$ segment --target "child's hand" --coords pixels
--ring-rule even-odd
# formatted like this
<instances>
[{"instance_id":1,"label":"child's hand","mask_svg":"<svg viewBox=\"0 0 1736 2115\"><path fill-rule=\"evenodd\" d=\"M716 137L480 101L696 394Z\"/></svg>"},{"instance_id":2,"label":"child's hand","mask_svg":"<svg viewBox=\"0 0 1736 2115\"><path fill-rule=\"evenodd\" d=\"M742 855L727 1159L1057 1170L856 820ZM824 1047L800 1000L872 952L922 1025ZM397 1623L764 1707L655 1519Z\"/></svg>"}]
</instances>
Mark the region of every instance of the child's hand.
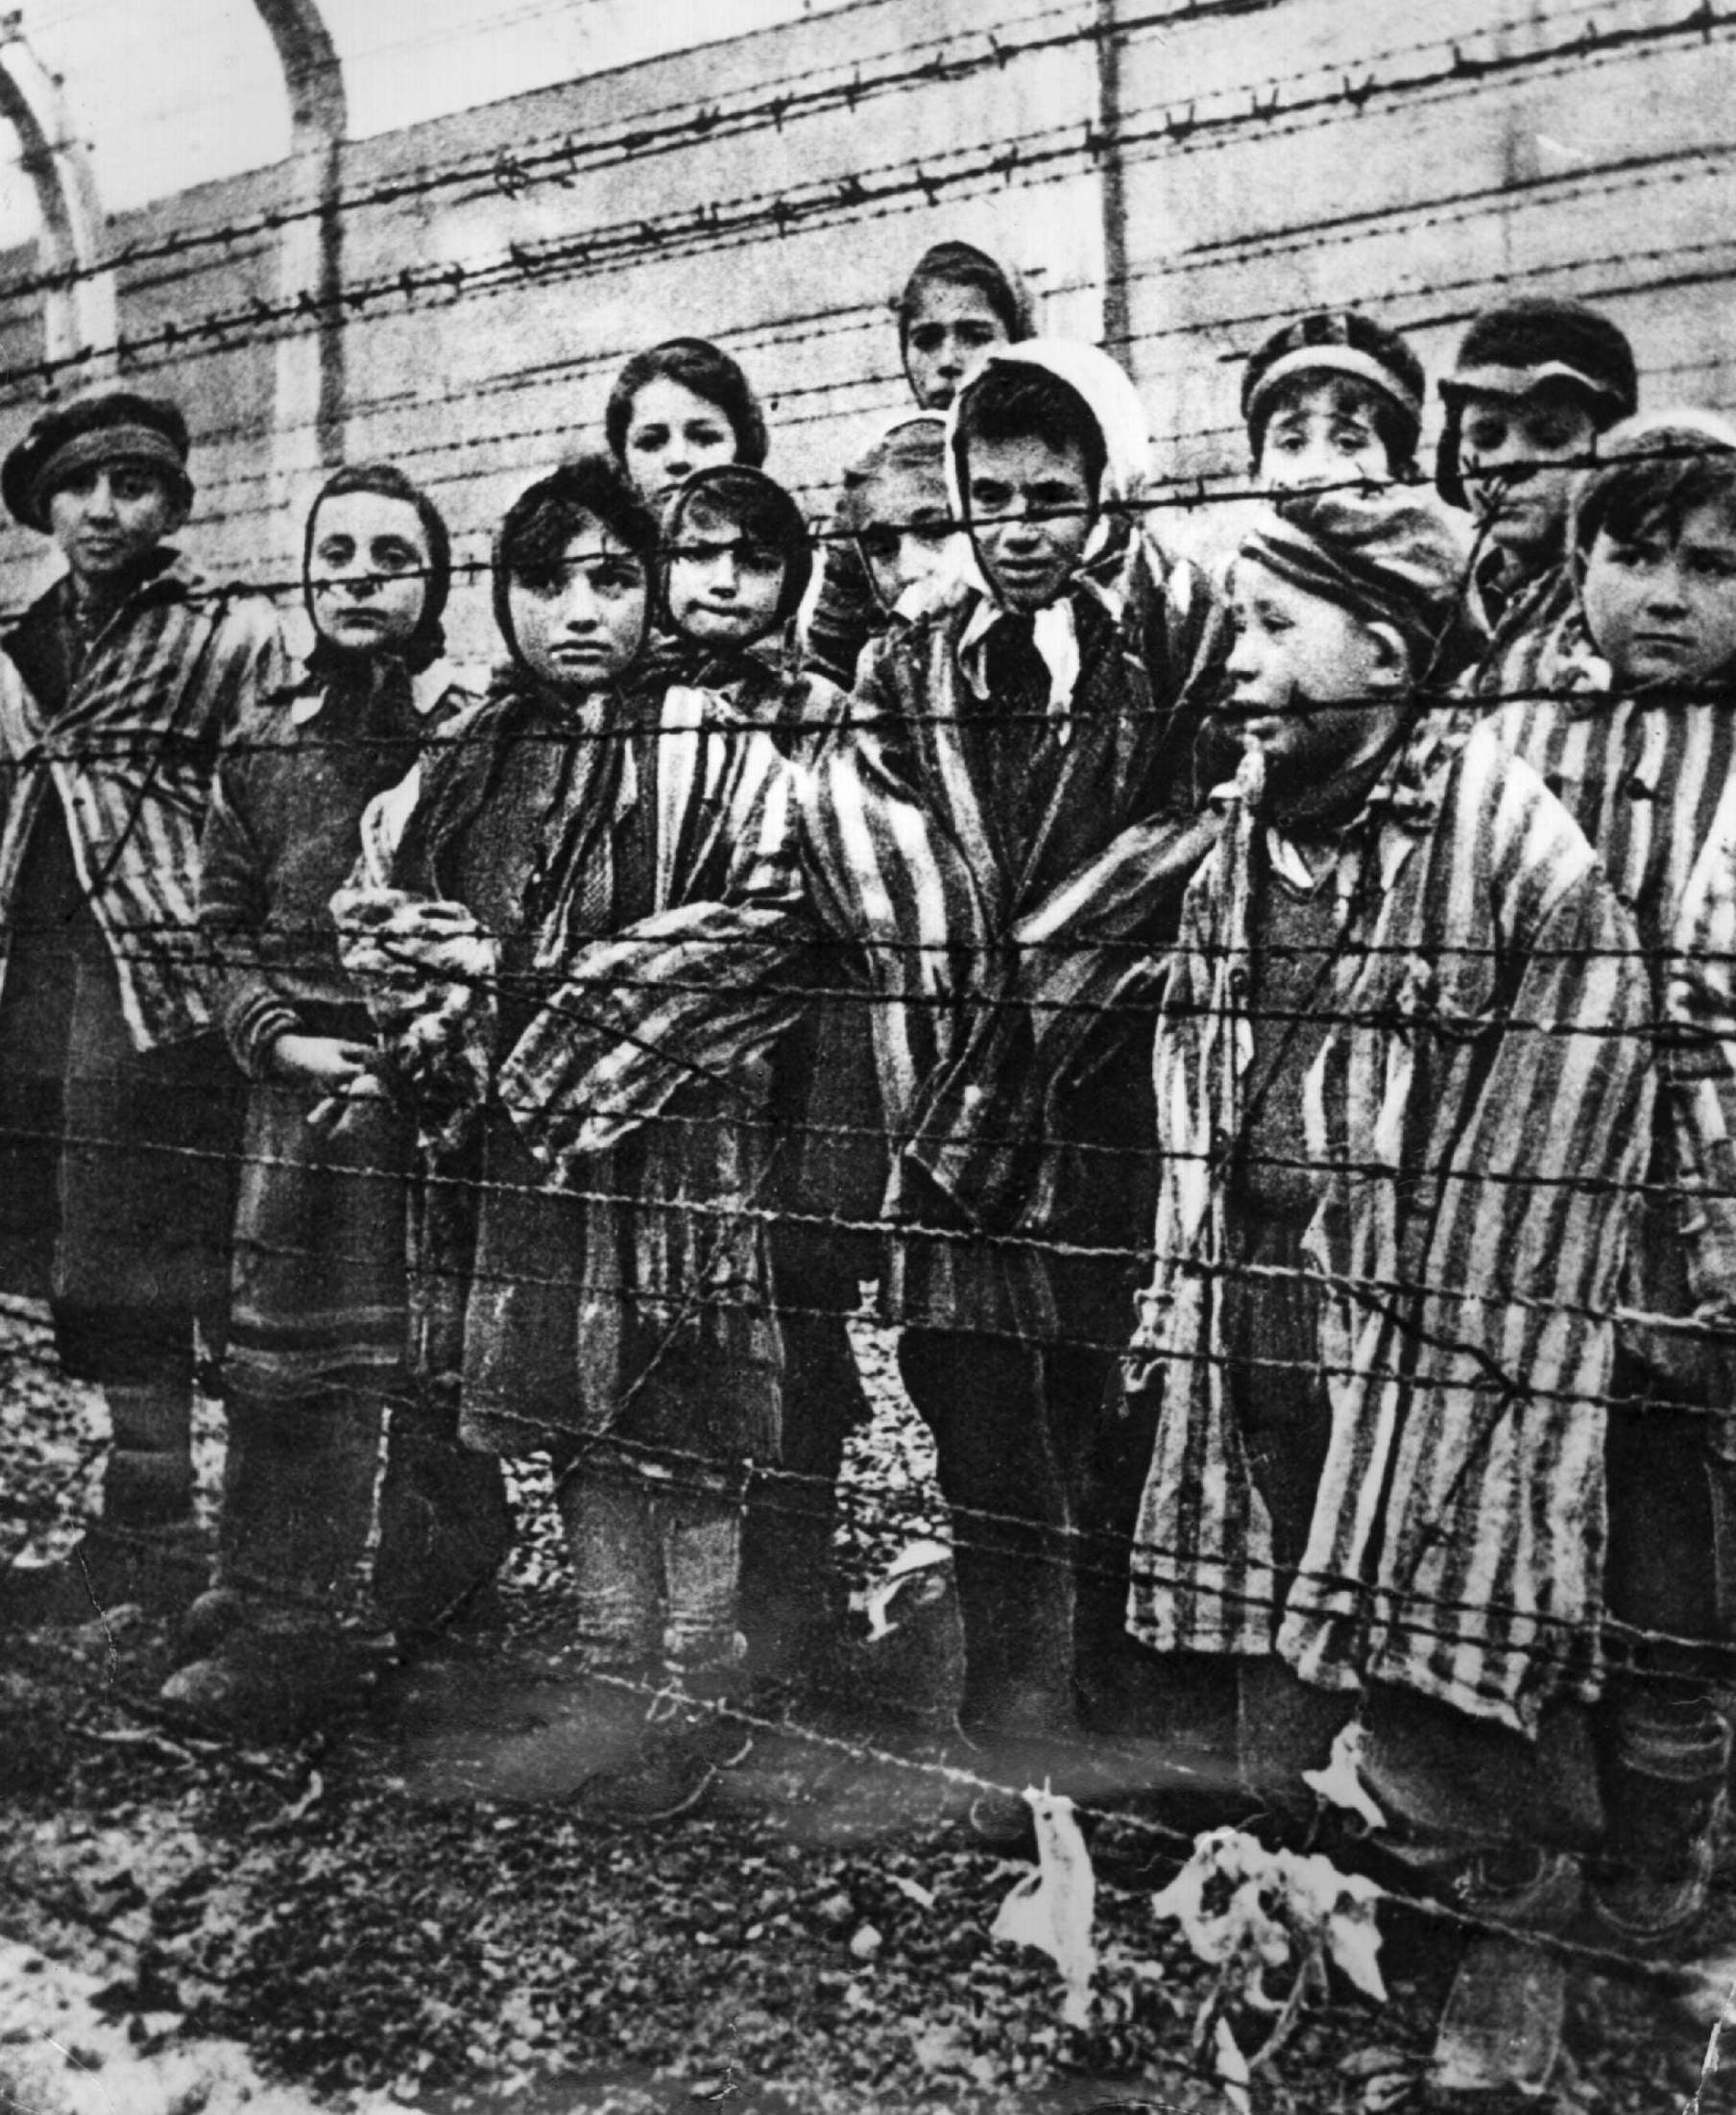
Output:
<instances>
[{"instance_id":1,"label":"child's hand","mask_svg":"<svg viewBox=\"0 0 1736 2115\"><path fill-rule=\"evenodd\" d=\"M286 1033L277 1037L270 1049L269 1066L272 1076L281 1084L317 1091L326 1095L343 1092L372 1062L374 1053L367 1045L339 1038Z\"/></svg>"}]
</instances>

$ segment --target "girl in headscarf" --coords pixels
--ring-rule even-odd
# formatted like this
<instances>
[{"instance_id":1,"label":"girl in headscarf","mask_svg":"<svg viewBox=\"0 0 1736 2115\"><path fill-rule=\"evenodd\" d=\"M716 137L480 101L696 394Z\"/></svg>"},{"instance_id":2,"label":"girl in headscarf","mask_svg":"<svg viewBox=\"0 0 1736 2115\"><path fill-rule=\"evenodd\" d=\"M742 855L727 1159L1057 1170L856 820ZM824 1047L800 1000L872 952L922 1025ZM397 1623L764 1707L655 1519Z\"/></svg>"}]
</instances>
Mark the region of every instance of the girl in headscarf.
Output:
<instances>
[{"instance_id":1,"label":"girl in headscarf","mask_svg":"<svg viewBox=\"0 0 1736 2115\"><path fill-rule=\"evenodd\" d=\"M502 1547L503 1501L494 1465L455 1458L408 1388L403 1262L410 1130L384 1099L350 1096L378 1062L364 997L342 967L326 906L354 863L360 816L375 796L403 778L424 741L460 705L441 626L452 570L447 528L432 502L393 465L345 468L324 486L306 518L302 582L315 642L301 681L244 716L226 744L204 836L200 923L222 966L220 1022L251 1087L239 1184L227 1376L229 1434L217 1587L190 1614L190 1640L208 1648L169 1682L164 1702L202 1717L288 1731L342 1686L336 1622L367 1543L383 1411L392 1406L391 1453L376 1584L386 1615L404 1631L426 1627L490 1578Z\"/></svg>"}]
</instances>

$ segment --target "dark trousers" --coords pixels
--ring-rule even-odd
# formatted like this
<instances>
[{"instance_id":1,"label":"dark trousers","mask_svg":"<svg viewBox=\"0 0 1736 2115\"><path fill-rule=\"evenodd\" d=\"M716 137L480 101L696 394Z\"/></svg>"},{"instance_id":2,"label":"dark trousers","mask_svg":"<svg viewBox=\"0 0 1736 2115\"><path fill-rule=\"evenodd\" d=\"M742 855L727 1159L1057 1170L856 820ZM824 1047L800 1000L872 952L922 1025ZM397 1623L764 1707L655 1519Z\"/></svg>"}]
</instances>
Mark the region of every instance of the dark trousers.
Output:
<instances>
[{"instance_id":1,"label":"dark trousers","mask_svg":"<svg viewBox=\"0 0 1736 2115\"><path fill-rule=\"evenodd\" d=\"M849 1434L869 1420L871 1409L851 1345L846 1318L859 1304L854 1255L810 1226L778 1224L770 1243L785 1356L779 1470L751 1485L741 1539L741 1617L753 1663L760 1673L822 1672L844 1631L844 1590L834 1556L837 1481Z\"/></svg>"},{"instance_id":2,"label":"dark trousers","mask_svg":"<svg viewBox=\"0 0 1736 2115\"><path fill-rule=\"evenodd\" d=\"M953 1514L954 1562L967 1655L962 1721L969 1728L1029 1732L1065 1732L1073 1719L1073 1500L1064 1435L1054 1430L1041 1353L1012 1338L913 1327L899 1339L899 1366L905 1388L934 1437L940 1486Z\"/></svg>"}]
</instances>

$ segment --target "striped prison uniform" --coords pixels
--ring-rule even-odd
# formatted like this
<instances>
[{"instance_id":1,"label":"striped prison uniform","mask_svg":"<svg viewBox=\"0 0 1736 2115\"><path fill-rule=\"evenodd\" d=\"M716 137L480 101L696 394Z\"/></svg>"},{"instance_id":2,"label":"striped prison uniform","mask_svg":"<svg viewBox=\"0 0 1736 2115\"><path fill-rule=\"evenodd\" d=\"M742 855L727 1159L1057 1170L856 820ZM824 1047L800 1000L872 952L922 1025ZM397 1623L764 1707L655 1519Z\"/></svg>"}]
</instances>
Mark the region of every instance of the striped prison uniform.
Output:
<instances>
[{"instance_id":1,"label":"striped prison uniform","mask_svg":"<svg viewBox=\"0 0 1736 2115\"><path fill-rule=\"evenodd\" d=\"M696 986L760 993L797 896L788 821L789 769L767 735L736 718L723 698L682 686L613 700L608 721L587 737L546 699L516 685L435 737L420 769L365 819L363 883L335 901L350 973L359 974L387 1044L425 1076L429 1038L480 1046L439 1076L446 1092L461 1077L482 1115L480 1150L460 1118L435 1105L434 1203L420 1238L416 1330L423 1372L460 1386L468 1440L506 1454L615 1429L632 1402L715 1412L706 1446L735 1457L775 1453L781 1348L768 1299L764 1224L755 1206L765 1156L763 1034L743 1033L726 1068L669 1030ZM659 1122L637 1126L622 1116L605 1058L650 1047L664 1070ZM447 936L470 918L484 950L470 1006L442 998ZM392 985L422 959L433 968L429 1006L404 1019ZM749 936L738 946L713 946L707 912L717 903L735 909ZM668 1424L633 1435L665 1444Z\"/></svg>"},{"instance_id":2,"label":"striped prison uniform","mask_svg":"<svg viewBox=\"0 0 1736 2115\"><path fill-rule=\"evenodd\" d=\"M121 602L96 633L75 670L57 665L72 590L64 579L28 611L0 654L0 990L16 887L37 819L53 805L65 825L80 883L113 960L127 1028L140 1050L200 1035L212 1026L214 980L196 931L200 834L220 736L244 709L292 678L271 604L262 597L216 590L178 555L165 554L166 563Z\"/></svg>"},{"instance_id":3,"label":"striped prison uniform","mask_svg":"<svg viewBox=\"0 0 1736 2115\"><path fill-rule=\"evenodd\" d=\"M1507 593L1501 591L1497 551L1476 568L1466 597L1467 613L1484 638L1477 659L1458 686L1459 693L1490 706L1553 693L1564 685L1564 665L1584 651L1585 637L1570 562L1564 557Z\"/></svg>"},{"instance_id":4,"label":"striped prison uniform","mask_svg":"<svg viewBox=\"0 0 1736 2115\"><path fill-rule=\"evenodd\" d=\"M1662 1034L1670 961L1689 885L1736 765L1736 695L1611 695L1609 670L1583 637L1554 670L1559 695L1512 704L1493 714L1489 728L1505 748L1531 765L1579 824L1638 930L1652 990L1654 1034ZM1694 1383L1698 1363L1691 1335L1670 1322L1689 1314L1672 1118L1660 1101L1657 1143L1633 1233L1626 1293L1630 1310L1661 1318L1656 1328L1632 1318L1623 1325L1623 1343L1655 1372Z\"/></svg>"},{"instance_id":5,"label":"striped prison uniform","mask_svg":"<svg viewBox=\"0 0 1736 2115\"><path fill-rule=\"evenodd\" d=\"M1630 925L1582 836L1531 771L1507 756L1492 733L1442 716L1423 719L1341 840L1337 887L1342 940L1329 985L1332 1025L1306 1080L1307 1149L1320 1196L1305 1243L1323 1290L1320 1354L1331 1401L1331 1437L1303 1558L1293 1579L1275 1569L1269 1525L1232 1416L1219 1272L1232 1262L1221 1172L1245 1124L1249 875L1261 820L1242 806L1190 887L1155 1064L1163 1171L1156 1255L1129 1360L1129 1391L1160 1391L1156 1444L1139 1520L1128 1626L1153 1649L1281 1655L1307 1680L1329 1689L1393 1683L1529 1734L1552 1694L1592 1695L1600 1683L1604 1408L1626 1214L1622 1196L1642 1167L1653 1089L1642 1035L1649 1007Z\"/></svg>"},{"instance_id":6,"label":"striped prison uniform","mask_svg":"<svg viewBox=\"0 0 1736 2115\"><path fill-rule=\"evenodd\" d=\"M201 831L220 737L289 674L273 610L264 598L211 588L175 552L158 550L91 630L64 578L29 609L0 651L0 1284L51 1301L61 1359L69 1372L106 1385L165 1384L183 1404L193 1366L196 1312L211 1348L221 1343L227 1299L227 1251L239 1083L213 1031L216 977L196 924ZM105 1502L117 1519L126 1514L127 1445L116 1445ZM175 1441L176 1477L191 1483L183 1442Z\"/></svg>"}]
</instances>

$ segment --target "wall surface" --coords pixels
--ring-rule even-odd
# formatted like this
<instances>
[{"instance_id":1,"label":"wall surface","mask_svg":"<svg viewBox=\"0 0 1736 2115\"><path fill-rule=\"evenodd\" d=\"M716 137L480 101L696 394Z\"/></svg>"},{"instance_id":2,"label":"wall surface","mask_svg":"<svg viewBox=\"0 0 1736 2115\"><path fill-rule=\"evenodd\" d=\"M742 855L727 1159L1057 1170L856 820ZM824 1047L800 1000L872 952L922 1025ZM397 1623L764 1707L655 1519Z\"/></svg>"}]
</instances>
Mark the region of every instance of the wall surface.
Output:
<instances>
[{"instance_id":1,"label":"wall surface","mask_svg":"<svg viewBox=\"0 0 1736 2115\"><path fill-rule=\"evenodd\" d=\"M711 335L742 358L765 397L774 434L771 465L818 515L848 453L904 397L886 303L905 266L928 242L955 233L1001 250L1032 275L1049 329L1114 342L1140 383L1173 491L1231 486L1245 468L1236 406L1240 360L1278 320L1307 304L1355 302L1410 329L1435 371L1478 305L1520 286L1578 293L1603 302L1635 338L1652 402L1730 401L1729 329L1736 232L1736 29L1688 0L1028 0L992 17L970 0L865 0L820 16L353 144L344 151L340 212L347 453L394 457L429 485L453 519L461 557L484 556L490 524L529 476L597 431L611 375L628 351L677 330ZM200 513L186 541L214 572L277 579L294 572L300 527L273 469L277 343L319 328L317 314L279 315L277 236L264 219L294 195L288 168L183 193L113 224L127 375L182 397L199 439ZM46 393L77 388L77 372L40 372L40 300L28 253L0 258L0 431L17 431ZM0 535L0 602L12 608L50 573L35 538ZM462 651L487 654L486 596L461 593L452 626ZM1177 511L1177 538L1209 542L1226 534L1230 509Z\"/></svg>"}]
</instances>

